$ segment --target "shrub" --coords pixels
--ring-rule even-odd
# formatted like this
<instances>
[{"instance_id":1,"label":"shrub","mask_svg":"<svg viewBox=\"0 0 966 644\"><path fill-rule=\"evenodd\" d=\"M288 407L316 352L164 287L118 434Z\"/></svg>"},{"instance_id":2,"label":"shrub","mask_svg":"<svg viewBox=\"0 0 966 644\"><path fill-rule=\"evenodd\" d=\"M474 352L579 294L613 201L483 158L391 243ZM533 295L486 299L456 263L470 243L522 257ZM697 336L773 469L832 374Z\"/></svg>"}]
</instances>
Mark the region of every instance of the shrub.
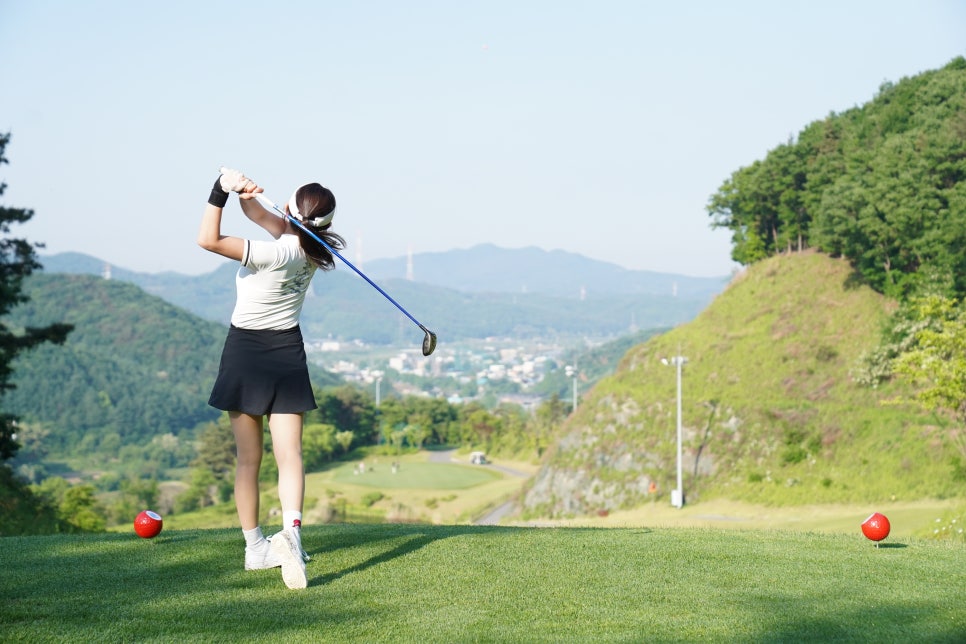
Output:
<instances>
[{"instance_id":1,"label":"shrub","mask_svg":"<svg viewBox=\"0 0 966 644\"><path fill-rule=\"evenodd\" d=\"M781 458L783 463L788 465L800 463L806 459L808 454L804 448L798 445L789 445L783 450Z\"/></svg>"}]
</instances>

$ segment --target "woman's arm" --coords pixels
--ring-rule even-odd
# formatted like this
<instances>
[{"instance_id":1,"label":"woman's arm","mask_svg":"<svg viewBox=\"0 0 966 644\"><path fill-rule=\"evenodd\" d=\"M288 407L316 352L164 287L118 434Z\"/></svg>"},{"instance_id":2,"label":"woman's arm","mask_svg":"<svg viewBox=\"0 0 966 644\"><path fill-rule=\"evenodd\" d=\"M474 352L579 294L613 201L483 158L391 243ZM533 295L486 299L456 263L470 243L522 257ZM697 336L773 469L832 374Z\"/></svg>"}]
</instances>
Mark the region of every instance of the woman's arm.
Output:
<instances>
[{"instance_id":1,"label":"woman's arm","mask_svg":"<svg viewBox=\"0 0 966 644\"><path fill-rule=\"evenodd\" d=\"M242 261L245 248L245 240L240 238L222 235L220 230L223 209L227 202L230 190L240 191L255 185L240 173L223 169L223 173L216 180L209 196L208 203L204 212L197 241L199 245L206 250L238 261Z\"/></svg>"},{"instance_id":2,"label":"woman's arm","mask_svg":"<svg viewBox=\"0 0 966 644\"><path fill-rule=\"evenodd\" d=\"M264 229L277 240L287 229L287 221L262 206L255 198L256 193L264 192L262 188L251 182L240 195L240 205L244 213L250 220Z\"/></svg>"},{"instance_id":3,"label":"woman's arm","mask_svg":"<svg viewBox=\"0 0 966 644\"><path fill-rule=\"evenodd\" d=\"M198 245L209 251L237 261L242 261L246 240L236 237L222 235L220 230L222 213L222 208L209 203L205 209L198 238Z\"/></svg>"}]
</instances>

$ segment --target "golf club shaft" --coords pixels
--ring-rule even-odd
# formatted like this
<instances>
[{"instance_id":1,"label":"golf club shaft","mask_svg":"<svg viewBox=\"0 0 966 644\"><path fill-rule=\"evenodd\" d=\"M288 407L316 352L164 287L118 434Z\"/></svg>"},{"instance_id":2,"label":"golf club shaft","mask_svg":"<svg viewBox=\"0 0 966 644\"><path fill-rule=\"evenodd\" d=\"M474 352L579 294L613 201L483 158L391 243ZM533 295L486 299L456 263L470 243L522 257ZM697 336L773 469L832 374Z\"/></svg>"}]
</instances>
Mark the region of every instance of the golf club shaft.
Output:
<instances>
[{"instance_id":1,"label":"golf club shaft","mask_svg":"<svg viewBox=\"0 0 966 644\"><path fill-rule=\"evenodd\" d=\"M402 306L379 286L330 245L292 216L279 209L275 203L262 193L256 193L255 197L266 207L272 210L280 216L308 234L316 241L323 245L327 250L337 257L350 268L377 290L388 300L393 304L414 323L427 334L431 333L428 329L417 320Z\"/></svg>"}]
</instances>

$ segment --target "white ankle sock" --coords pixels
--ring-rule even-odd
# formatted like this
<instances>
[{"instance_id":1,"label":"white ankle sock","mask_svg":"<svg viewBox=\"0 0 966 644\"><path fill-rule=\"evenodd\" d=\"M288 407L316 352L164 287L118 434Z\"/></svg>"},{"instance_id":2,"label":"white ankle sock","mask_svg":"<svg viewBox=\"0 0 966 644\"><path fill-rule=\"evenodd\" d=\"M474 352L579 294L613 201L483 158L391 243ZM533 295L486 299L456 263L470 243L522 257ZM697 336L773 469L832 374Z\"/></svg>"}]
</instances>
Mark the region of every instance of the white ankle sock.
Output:
<instances>
[{"instance_id":1,"label":"white ankle sock","mask_svg":"<svg viewBox=\"0 0 966 644\"><path fill-rule=\"evenodd\" d=\"M243 533L247 546L255 546L265 539L261 529L258 525L256 528L249 530L243 530Z\"/></svg>"},{"instance_id":2,"label":"white ankle sock","mask_svg":"<svg viewBox=\"0 0 966 644\"><path fill-rule=\"evenodd\" d=\"M298 511L283 511L283 528L301 527L302 512Z\"/></svg>"},{"instance_id":3,"label":"white ankle sock","mask_svg":"<svg viewBox=\"0 0 966 644\"><path fill-rule=\"evenodd\" d=\"M301 540L300 533L302 513L297 511L283 511L283 528L289 531L299 548L301 549Z\"/></svg>"}]
</instances>

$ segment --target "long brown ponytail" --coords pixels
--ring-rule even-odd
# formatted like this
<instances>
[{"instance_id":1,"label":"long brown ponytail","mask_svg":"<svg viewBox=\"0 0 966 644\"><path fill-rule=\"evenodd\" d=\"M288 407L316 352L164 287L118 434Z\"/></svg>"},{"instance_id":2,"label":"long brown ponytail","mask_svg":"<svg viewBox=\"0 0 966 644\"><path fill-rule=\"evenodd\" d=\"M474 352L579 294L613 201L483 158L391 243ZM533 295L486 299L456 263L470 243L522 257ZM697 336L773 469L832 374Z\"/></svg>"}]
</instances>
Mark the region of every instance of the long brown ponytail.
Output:
<instances>
[{"instance_id":1,"label":"long brown ponytail","mask_svg":"<svg viewBox=\"0 0 966 644\"><path fill-rule=\"evenodd\" d=\"M297 218L310 230L337 251L344 249L346 244L344 239L339 235L330 231L331 222L317 227L312 224L313 220L327 216L335 210L336 204L335 198L332 192L318 183L312 183L301 186L294 195L298 211ZM324 270L332 270L335 266L335 258L329 250L296 225L296 232L299 238L301 247L309 259L320 268Z\"/></svg>"}]
</instances>

